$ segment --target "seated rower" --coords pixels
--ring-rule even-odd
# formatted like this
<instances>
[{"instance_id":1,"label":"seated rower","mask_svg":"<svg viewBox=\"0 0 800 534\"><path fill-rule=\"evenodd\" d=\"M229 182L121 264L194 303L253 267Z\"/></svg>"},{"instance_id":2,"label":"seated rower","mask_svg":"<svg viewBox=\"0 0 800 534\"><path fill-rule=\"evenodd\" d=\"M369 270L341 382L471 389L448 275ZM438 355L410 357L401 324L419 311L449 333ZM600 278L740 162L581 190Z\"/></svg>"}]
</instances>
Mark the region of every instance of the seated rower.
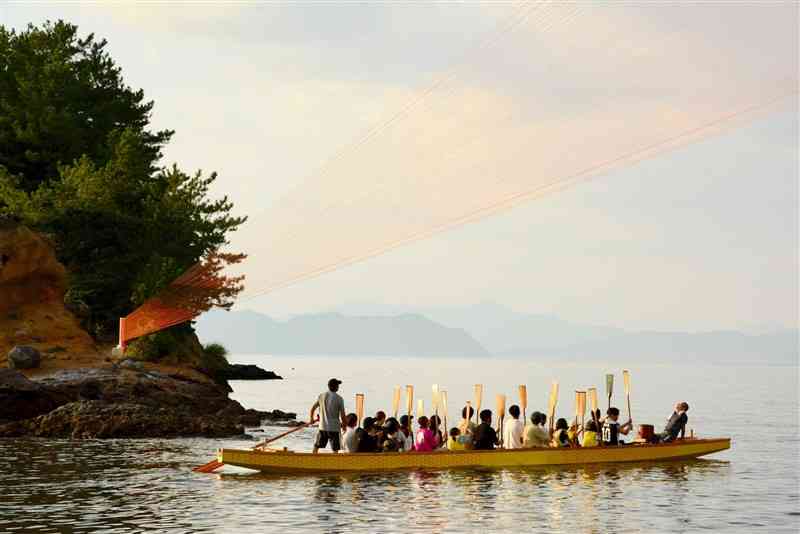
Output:
<instances>
[{"instance_id":1,"label":"seated rower","mask_svg":"<svg viewBox=\"0 0 800 534\"><path fill-rule=\"evenodd\" d=\"M474 431L472 439L472 448L475 450L493 450L499 442L497 434L495 430L491 425L492 414L491 410L486 409L481 411L479 415L481 422Z\"/></svg>"},{"instance_id":2,"label":"seated rower","mask_svg":"<svg viewBox=\"0 0 800 534\"><path fill-rule=\"evenodd\" d=\"M523 447L524 427L524 422L520 420L520 408L516 405L512 405L509 409L510 420L505 425L503 440L504 447L508 449L519 449Z\"/></svg>"},{"instance_id":3,"label":"seated rower","mask_svg":"<svg viewBox=\"0 0 800 534\"><path fill-rule=\"evenodd\" d=\"M370 417L366 417L363 421L363 427L360 431L358 437L357 452L378 452L378 441L377 430L374 424L374 419Z\"/></svg>"},{"instance_id":4,"label":"seated rower","mask_svg":"<svg viewBox=\"0 0 800 534\"><path fill-rule=\"evenodd\" d=\"M620 412L618 408L614 407L610 407L607 411L607 416L603 423L602 432L603 445L618 445L623 443L620 439L620 434L627 435L630 431L632 427L632 421L629 419L625 424L621 425L618 421Z\"/></svg>"},{"instance_id":5,"label":"seated rower","mask_svg":"<svg viewBox=\"0 0 800 534\"><path fill-rule=\"evenodd\" d=\"M398 428L395 422L387 420L386 424L383 429L384 431L381 439L380 448L381 452L399 452L403 443L397 440Z\"/></svg>"},{"instance_id":6,"label":"seated rower","mask_svg":"<svg viewBox=\"0 0 800 534\"><path fill-rule=\"evenodd\" d=\"M451 451L455 451L466 450L465 443L464 445L463 440L459 439L461 437L461 433L457 427L452 427L449 432L449 438L447 442L447 449Z\"/></svg>"},{"instance_id":7,"label":"seated rower","mask_svg":"<svg viewBox=\"0 0 800 534\"><path fill-rule=\"evenodd\" d=\"M474 414L474 410L471 406L467 407L465 406L462 410L462 419L459 424L458 428L462 436L467 435L472 435L477 427L477 426L472 420Z\"/></svg>"},{"instance_id":8,"label":"seated rower","mask_svg":"<svg viewBox=\"0 0 800 534\"><path fill-rule=\"evenodd\" d=\"M434 450L436 447L436 441L433 433L429 428L429 419L425 416L418 417L418 423L419 429L417 430L416 437L415 450L419 452L425 452Z\"/></svg>"},{"instance_id":9,"label":"seated rower","mask_svg":"<svg viewBox=\"0 0 800 534\"><path fill-rule=\"evenodd\" d=\"M429 420L429 428L434 437L434 449L440 448L445 446L445 440L440 428L441 423L441 419L436 415L432 415Z\"/></svg>"},{"instance_id":10,"label":"seated rower","mask_svg":"<svg viewBox=\"0 0 800 534\"><path fill-rule=\"evenodd\" d=\"M374 419L374 423L377 428L381 428L385 425L386 421L386 415L384 411L380 410L376 412Z\"/></svg>"},{"instance_id":11,"label":"seated rower","mask_svg":"<svg viewBox=\"0 0 800 534\"><path fill-rule=\"evenodd\" d=\"M570 447L570 439L568 435L568 425L566 419L560 417L556 422L551 444L552 447Z\"/></svg>"},{"instance_id":12,"label":"seated rower","mask_svg":"<svg viewBox=\"0 0 800 534\"><path fill-rule=\"evenodd\" d=\"M357 429L357 423L358 421L356 413L351 413L346 416L346 428L343 437L343 444L345 452L352 453L357 451L358 436Z\"/></svg>"},{"instance_id":13,"label":"seated rower","mask_svg":"<svg viewBox=\"0 0 800 534\"><path fill-rule=\"evenodd\" d=\"M398 435L400 437L403 439L403 444L402 451L410 451L414 450L414 445L413 434L410 423L411 419L409 415L404 415L400 417L400 423Z\"/></svg>"},{"instance_id":14,"label":"seated rower","mask_svg":"<svg viewBox=\"0 0 800 534\"><path fill-rule=\"evenodd\" d=\"M661 434L657 435L658 440L661 442L671 442L678 438L679 434L682 440L685 436L685 428L688 421L688 417L686 414L690 406L685 402L680 402L675 405L675 410L668 420L664 430Z\"/></svg>"},{"instance_id":15,"label":"seated rower","mask_svg":"<svg viewBox=\"0 0 800 534\"><path fill-rule=\"evenodd\" d=\"M550 442L550 437L547 431L543 426L546 421L546 416L537 411L532 414L530 419L531 424L526 427L524 436L523 447L525 448L548 447Z\"/></svg>"},{"instance_id":16,"label":"seated rower","mask_svg":"<svg viewBox=\"0 0 800 534\"><path fill-rule=\"evenodd\" d=\"M597 431L597 426L595 422L591 420L585 423L581 444L582 447L594 447L598 446Z\"/></svg>"}]
</instances>

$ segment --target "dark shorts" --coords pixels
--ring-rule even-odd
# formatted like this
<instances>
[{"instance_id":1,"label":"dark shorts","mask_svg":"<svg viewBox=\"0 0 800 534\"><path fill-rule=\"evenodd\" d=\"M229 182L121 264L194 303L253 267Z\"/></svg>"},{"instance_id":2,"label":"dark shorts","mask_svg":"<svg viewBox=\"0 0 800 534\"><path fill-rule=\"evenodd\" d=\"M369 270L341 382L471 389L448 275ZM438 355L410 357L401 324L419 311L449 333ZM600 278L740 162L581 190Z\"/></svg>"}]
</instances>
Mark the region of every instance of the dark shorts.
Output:
<instances>
[{"instance_id":1,"label":"dark shorts","mask_svg":"<svg viewBox=\"0 0 800 534\"><path fill-rule=\"evenodd\" d=\"M334 432L329 431L319 430L316 439L315 443L315 447L325 449L330 439L332 451L339 451L341 447L340 444L340 434L338 431Z\"/></svg>"}]
</instances>

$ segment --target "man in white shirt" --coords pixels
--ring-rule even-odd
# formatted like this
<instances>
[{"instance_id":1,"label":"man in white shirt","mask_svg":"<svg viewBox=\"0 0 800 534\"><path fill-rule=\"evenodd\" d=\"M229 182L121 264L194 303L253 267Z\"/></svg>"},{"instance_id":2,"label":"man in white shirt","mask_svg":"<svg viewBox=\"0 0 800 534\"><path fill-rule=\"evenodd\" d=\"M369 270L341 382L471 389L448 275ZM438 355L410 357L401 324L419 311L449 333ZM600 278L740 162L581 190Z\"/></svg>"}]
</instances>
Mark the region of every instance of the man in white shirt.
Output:
<instances>
[{"instance_id":1,"label":"man in white shirt","mask_svg":"<svg viewBox=\"0 0 800 534\"><path fill-rule=\"evenodd\" d=\"M340 428L346 428L346 416L343 399L337 392L342 381L331 377L328 383L328 391L320 394L316 402L311 406L309 421L314 421L316 409L320 410L318 434L314 444L313 453L317 453L319 448L325 448L330 440L332 451L337 454L341 447L340 438Z\"/></svg>"},{"instance_id":2,"label":"man in white shirt","mask_svg":"<svg viewBox=\"0 0 800 534\"><path fill-rule=\"evenodd\" d=\"M504 448L509 449L518 449L523 447L524 424L520 419L520 409L517 405L513 405L509 408L508 412L511 417L505 426L503 440Z\"/></svg>"}]
</instances>

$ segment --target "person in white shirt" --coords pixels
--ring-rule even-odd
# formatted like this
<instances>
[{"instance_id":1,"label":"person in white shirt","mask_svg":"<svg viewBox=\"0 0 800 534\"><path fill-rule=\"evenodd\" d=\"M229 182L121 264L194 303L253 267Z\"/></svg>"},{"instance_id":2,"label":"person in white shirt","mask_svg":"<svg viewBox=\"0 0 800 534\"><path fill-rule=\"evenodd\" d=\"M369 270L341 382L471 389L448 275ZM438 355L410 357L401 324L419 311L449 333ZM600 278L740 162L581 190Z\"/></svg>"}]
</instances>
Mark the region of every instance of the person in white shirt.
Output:
<instances>
[{"instance_id":1,"label":"person in white shirt","mask_svg":"<svg viewBox=\"0 0 800 534\"><path fill-rule=\"evenodd\" d=\"M343 444L345 452L352 453L357 451L358 440L357 439L357 424L358 420L356 414L351 413L346 416L346 428L343 435Z\"/></svg>"},{"instance_id":2,"label":"person in white shirt","mask_svg":"<svg viewBox=\"0 0 800 534\"><path fill-rule=\"evenodd\" d=\"M508 412L511 417L509 422L507 422L504 430L503 443L504 448L509 449L518 449L523 447L524 424L520 419L520 409L517 405L513 405L509 408Z\"/></svg>"}]
</instances>

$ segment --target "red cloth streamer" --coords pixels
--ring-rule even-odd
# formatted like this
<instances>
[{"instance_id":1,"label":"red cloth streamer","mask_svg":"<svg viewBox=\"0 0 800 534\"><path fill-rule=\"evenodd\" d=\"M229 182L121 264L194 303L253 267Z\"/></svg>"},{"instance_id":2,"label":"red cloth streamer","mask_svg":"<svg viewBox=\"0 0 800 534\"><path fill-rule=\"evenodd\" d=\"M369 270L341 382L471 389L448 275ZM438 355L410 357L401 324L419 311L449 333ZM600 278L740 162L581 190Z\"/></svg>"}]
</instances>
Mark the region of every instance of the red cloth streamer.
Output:
<instances>
[{"instance_id":1,"label":"red cloth streamer","mask_svg":"<svg viewBox=\"0 0 800 534\"><path fill-rule=\"evenodd\" d=\"M191 320L208 309L208 295L226 284L226 278L218 276L213 261L197 263L174 281L163 291L143 304L126 317L120 319L119 344L123 351L129 341L170 327Z\"/></svg>"}]
</instances>

